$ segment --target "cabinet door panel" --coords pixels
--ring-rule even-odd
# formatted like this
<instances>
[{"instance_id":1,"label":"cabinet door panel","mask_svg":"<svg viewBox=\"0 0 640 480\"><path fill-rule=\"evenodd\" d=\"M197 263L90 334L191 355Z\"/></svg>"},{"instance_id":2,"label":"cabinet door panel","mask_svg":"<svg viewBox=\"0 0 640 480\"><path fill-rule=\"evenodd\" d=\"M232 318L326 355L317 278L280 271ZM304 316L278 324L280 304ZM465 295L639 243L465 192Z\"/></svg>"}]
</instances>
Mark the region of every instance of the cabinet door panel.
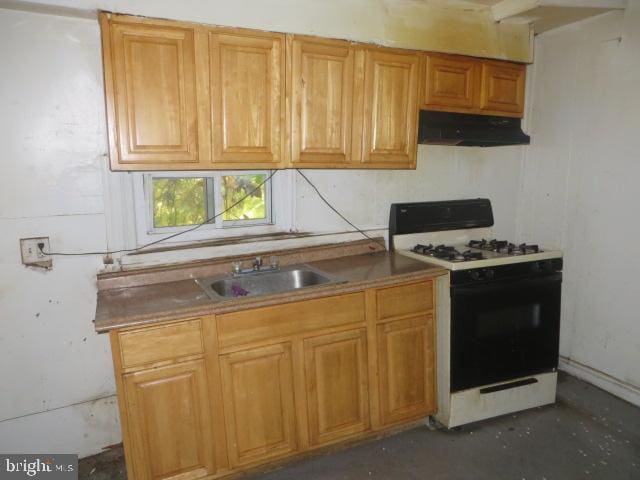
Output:
<instances>
[{"instance_id":1,"label":"cabinet door panel","mask_svg":"<svg viewBox=\"0 0 640 480\"><path fill-rule=\"evenodd\" d=\"M331 442L369 429L368 382L366 335L364 328L350 331L324 335L304 340L305 370L310 439L312 446Z\"/></svg>"},{"instance_id":2,"label":"cabinet door panel","mask_svg":"<svg viewBox=\"0 0 640 480\"><path fill-rule=\"evenodd\" d=\"M220 357L223 388L223 397L229 446L229 459L232 466L244 465L287 454L296 450L296 428L290 343L285 343L227 354Z\"/></svg>"},{"instance_id":3,"label":"cabinet door panel","mask_svg":"<svg viewBox=\"0 0 640 480\"><path fill-rule=\"evenodd\" d=\"M154 25L112 23L110 27L111 58L105 59L105 64L112 64L112 71L106 70L106 75L113 75L106 83L114 88L107 91L108 101L114 103L115 117L108 120L116 126L116 151L111 151L113 167L131 164L152 164L161 167L166 164L198 164L197 148L196 76L195 65L194 34L193 29L152 26Z\"/></svg>"},{"instance_id":4,"label":"cabinet door panel","mask_svg":"<svg viewBox=\"0 0 640 480\"><path fill-rule=\"evenodd\" d=\"M465 109L471 109L475 107L475 103L478 80L479 61L471 59L454 57L444 57L436 55L425 55L425 74L424 97L422 101L424 107L436 109L442 108L446 109L451 107Z\"/></svg>"},{"instance_id":5,"label":"cabinet door panel","mask_svg":"<svg viewBox=\"0 0 640 480\"><path fill-rule=\"evenodd\" d=\"M386 425L433 413L435 409L435 333L432 315L423 315L404 320L398 320L377 326L380 393L380 411L382 424Z\"/></svg>"},{"instance_id":6,"label":"cabinet door panel","mask_svg":"<svg viewBox=\"0 0 640 480\"><path fill-rule=\"evenodd\" d=\"M364 141L362 159L365 163L395 166L414 166L416 157L418 107L417 103L418 55L409 53L391 53L375 50L367 51L365 60L364 125L363 135Z\"/></svg>"},{"instance_id":7,"label":"cabinet door panel","mask_svg":"<svg viewBox=\"0 0 640 480\"><path fill-rule=\"evenodd\" d=\"M137 479L187 479L199 477L214 473L214 454L211 431L210 408L208 398L204 360L199 360L160 368L133 373L124 376L124 384L130 434L132 442L133 466Z\"/></svg>"},{"instance_id":8,"label":"cabinet door panel","mask_svg":"<svg viewBox=\"0 0 640 480\"><path fill-rule=\"evenodd\" d=\"M212 32L210 36L213 143L213 163L236 163L243 168L256 164L276 164L282 160L282 132L284 101L284 35L266 34L257 35Z\"/></svg>"},{"instance_id":9,"label":"cabinet door panel","mask_svg":"<svg viewBox=\"0 0 640 480\"><path fill-rule=\"evenodd\" d=\"M501 63L487 62L482 65L482 74L480 108L484 110L502 114L510 113L514 116L522 117L524 109L525 81L526 70L525 65Z\"/></svg>"},{"instance_id":10,"label":"cabinet door panel","mask_svg":"<svg viewBox=\"0 0 640 480\"><path fill-rule=\"evenodd\" d=\"M292 163L301 163L343 164L350 161L352 126L352 96L354 77L354 53L349 43L340 41L324 41L296 38L292 42L292 83L291 87L292 109Z\"/></svg>"}]
</instances>

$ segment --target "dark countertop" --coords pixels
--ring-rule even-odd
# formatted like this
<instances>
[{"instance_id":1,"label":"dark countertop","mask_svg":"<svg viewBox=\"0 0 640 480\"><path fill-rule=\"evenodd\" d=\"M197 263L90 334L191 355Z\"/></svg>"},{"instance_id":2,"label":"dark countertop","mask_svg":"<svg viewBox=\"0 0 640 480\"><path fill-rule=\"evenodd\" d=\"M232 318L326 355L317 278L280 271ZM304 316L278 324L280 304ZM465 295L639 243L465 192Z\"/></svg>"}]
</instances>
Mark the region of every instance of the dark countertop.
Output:
<instances>
[{"instance_id":1,"label":"dark countertop","mask_svg":"<svg viewBox=\"0 0 640 480\"><path fill-rule=\"evenodd\" d=\"M355 255L304 263L325 273L340 277L347 282L306 288L269 295L230 298L211 300L192 279L138 286L132 286L102 290L98 292L95 328L99 333L114 329L229 312L363 290L365 288L383 286L446 274L447 269L386 251L367 254Z\"/></svg>"}]
</instances>

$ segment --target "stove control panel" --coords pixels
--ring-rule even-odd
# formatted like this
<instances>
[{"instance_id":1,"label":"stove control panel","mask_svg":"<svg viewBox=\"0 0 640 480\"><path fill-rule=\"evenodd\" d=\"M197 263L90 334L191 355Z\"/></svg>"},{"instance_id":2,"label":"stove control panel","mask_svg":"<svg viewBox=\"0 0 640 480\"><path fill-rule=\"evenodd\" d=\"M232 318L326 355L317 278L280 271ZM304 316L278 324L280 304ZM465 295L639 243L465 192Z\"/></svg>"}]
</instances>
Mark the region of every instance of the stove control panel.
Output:
<instances>
[{"instance_id":1,"label":"stove control panel","mask_svg":"<svg viewBox=\"0 0 640 480\"><path fill-rule=\"evenodd\" d=\"M489 280L495 277L495 268L479 268L477 269L473 269L469 270L469 278L474 281L486 279Z\"/></svg>"},{"instance_id":2,"label":"stove control panel","mask_svg":"<svg viewBox=\"0 0 640 480\"><path fill-rule=\"evenodd\" d=\"M481 268L475 268L463 270L455 270L451 272L451 285L460 285L464 284L488 282L495 280L517 278L543 276L562 271L562 257L544 260L518 263Z\"/></svg>"}]
</instances>

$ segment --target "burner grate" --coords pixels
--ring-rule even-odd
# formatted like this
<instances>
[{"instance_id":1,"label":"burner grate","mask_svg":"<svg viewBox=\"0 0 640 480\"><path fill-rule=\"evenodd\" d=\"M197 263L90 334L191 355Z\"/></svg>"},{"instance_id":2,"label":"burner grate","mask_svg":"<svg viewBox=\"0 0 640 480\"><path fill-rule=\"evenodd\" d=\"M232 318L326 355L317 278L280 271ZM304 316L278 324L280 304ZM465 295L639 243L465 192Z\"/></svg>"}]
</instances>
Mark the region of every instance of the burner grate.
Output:
<instances>
[{"instance_id":1,"label":"burner grate","mask_svg":"<svg viewBox=\"0 0 640 480\"><path fill-rule=\"evenodd\" d=\"M472 240L466 245L470 248L478 249L508 255L523 255L537 253L541 251L538 246L534 244L530 245L525 243L517 244L503 240L493 239L489 240L483 239L481 240Z\"/></svg>"},{"instance_id":2,"label":"burner grate","mask_svg":"<svg viewBox=\"0 0 640 480\"><path fill-rule=\"evenodd\" d=\"M475 260L481 260L485 258L482 252L473 252L470 250L463 251L461 252L452 246L442 245L435 246L431 244L427 245L418 244L412 248L413 252L423 255L454 262L461 262Z\"/></svg>"}]
</instances>

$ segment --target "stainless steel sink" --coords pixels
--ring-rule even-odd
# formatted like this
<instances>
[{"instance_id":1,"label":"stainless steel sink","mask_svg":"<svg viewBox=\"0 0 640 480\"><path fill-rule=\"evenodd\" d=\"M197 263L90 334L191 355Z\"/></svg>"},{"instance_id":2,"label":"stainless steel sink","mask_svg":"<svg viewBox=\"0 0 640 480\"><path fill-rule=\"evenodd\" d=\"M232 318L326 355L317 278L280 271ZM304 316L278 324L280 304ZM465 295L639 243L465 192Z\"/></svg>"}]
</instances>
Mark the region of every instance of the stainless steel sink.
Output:
<instances>
[{"instance_id":1,"label":"stainless steel sink","mask_svg":"<svg viewBox=\"0 0 640 480\"><path fill-rule=\"evenodd\" d=\"M277 270L268 270L238 275L232 275L221 277L208 277L195 280L210 298L215 299L262 295L285 292L297 289L344 282L344 280L317 270L305 265L286 267Z\"/></svg>"}]
</instances>

